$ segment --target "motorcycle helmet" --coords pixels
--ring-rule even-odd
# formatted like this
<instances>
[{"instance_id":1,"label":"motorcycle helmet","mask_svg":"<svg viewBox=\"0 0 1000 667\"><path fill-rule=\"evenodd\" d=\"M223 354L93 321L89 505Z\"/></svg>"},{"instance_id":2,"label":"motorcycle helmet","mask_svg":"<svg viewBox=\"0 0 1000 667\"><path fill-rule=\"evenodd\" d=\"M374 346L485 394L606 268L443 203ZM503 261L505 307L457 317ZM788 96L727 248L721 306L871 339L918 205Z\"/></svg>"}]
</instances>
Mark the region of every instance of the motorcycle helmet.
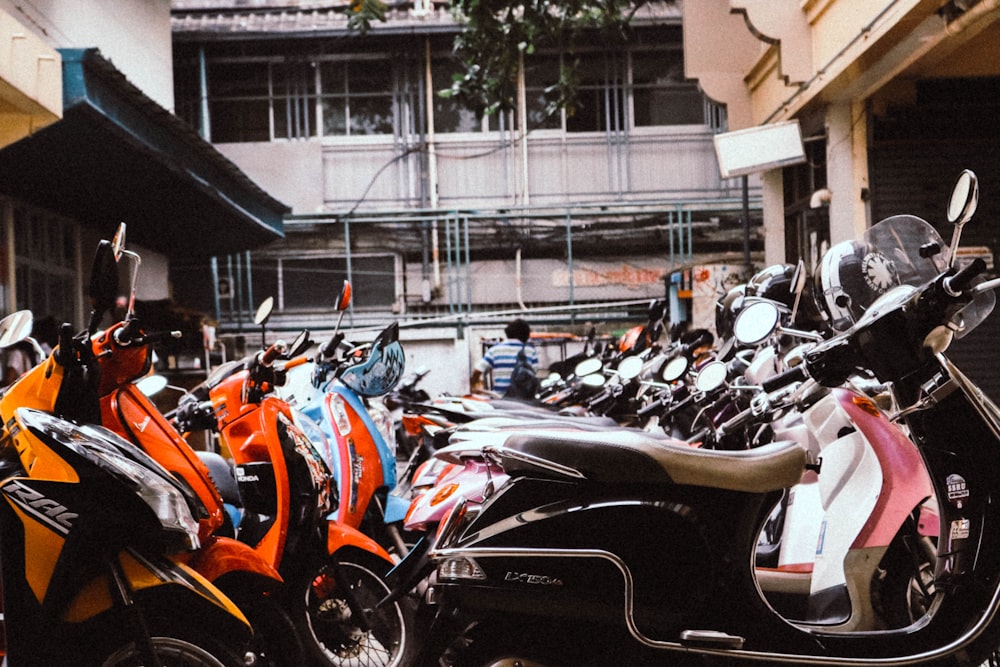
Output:
<instances>
[{"instance_id":1,"label":"motorcycle helmet","mask_svg":"<svg viewBox=\"0 0 1000 667\"><path fill-rule=\"evenodd\" d=\"M759 297L783 304L790 309L794 306L795 296L793 280L797 268L791 264L776 264L761 270L751 277L746 286L746 295Z\"/></svg>"},{"instance_id":2,"label":"motorcycle helmet","mask_svg":"<svg viewBox=\"0 0 1000 667\"><path fill-rule=\"evenodd\" d=\"M822 314L832 329L839 332L849 329L879 296L900 283L894 262L887 256L865 243L851 240L838 243L831 247L823 257L815 275L816 300Z\"/></svg>"},{"instance_id":3,"label":"motorcycle helmet","mask_svg":"<svg viewBox=\"0 0 1000 667\"><path fill-rule=\"evenodd\" d=\"M720 297L716 302L715 322L716 336L721 340L726 340L732 338L735 319L743 305L747 289L747 284L741 284L732 288L725 294Z\"/></svg>"},{"instance_id":4,"label":"motorcycle helmet","mask_svg":"<svg viewBox=\"0 0 1000 667\"><path fill-rule=\"evenodd\" d=\"M343 371L339 378L340 382L360 395L371 397L384 395L393 389L402 377L405 365L405 357L403 349L398 339L398 323L393 323L379 334L373 343L370 352L365 359Z\"/></svg>"}]
</instances>

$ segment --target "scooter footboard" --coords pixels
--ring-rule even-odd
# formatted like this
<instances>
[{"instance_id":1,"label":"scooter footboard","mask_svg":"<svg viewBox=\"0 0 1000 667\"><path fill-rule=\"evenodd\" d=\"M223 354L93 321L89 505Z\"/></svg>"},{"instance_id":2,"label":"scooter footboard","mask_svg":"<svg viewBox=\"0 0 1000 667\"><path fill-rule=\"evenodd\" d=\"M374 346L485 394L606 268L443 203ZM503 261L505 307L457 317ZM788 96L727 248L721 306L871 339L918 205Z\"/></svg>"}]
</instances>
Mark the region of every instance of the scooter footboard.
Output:
<instances>
[{"instance_id":1,"label":"scooter footboard","mask_svg":"<svg viewBox=\"0 0 1000 667\"><path fill-rule=\"evenodd\" d=\"M524 614L554 618L571 625L576 622L621 627L645 643L677 641L678 636L693 608L702 608L706 601L704 592L696 599L681 593L673 597L674 603L652 599L649 589L637 580L636 574L618 554L600 550L507 550L475 549L462 551L461 556L439 568L433 586L437 594L447 598L447 605L478 612ZM458 580L448 572L461 576L463 571L474 571L482 583L470 585L448 586Z\"/></svg>"}]
</instances>

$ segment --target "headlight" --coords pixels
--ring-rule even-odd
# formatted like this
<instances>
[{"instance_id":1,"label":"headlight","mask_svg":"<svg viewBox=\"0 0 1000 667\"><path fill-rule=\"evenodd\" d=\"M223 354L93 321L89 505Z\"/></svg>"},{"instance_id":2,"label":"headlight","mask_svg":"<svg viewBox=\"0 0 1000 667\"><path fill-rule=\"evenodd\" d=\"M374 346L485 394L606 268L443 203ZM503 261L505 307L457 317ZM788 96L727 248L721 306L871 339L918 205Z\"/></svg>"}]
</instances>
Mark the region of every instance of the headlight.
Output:
<instances>
[{"instance_id":1,"label":"headlight","mask_svg":"<svg viewBox=\"0 0 1000 667\"><path fill-rule=\"evenodd\" d=\"M197 548L199 527L183 493L169 472L141 450L111 431L100 427L72 423L40 411L23 408L17 410L18 420L39 438L52 440L93 463L113 476L137 494L154 512L165 530L182 535L190 548Z\"/></svg>"},{"instance_id":2,"label":"headlight","mask_svg":"<svg viewBox=\"0 0 1000 667\"><path fill-rule=\"evenodd\" d=\"M376 427L392 453L395 457L397 450L397 445L394 424L391 412L381 403L372 402L368 407L368 411Z\"/></svg>"}]
</instances>

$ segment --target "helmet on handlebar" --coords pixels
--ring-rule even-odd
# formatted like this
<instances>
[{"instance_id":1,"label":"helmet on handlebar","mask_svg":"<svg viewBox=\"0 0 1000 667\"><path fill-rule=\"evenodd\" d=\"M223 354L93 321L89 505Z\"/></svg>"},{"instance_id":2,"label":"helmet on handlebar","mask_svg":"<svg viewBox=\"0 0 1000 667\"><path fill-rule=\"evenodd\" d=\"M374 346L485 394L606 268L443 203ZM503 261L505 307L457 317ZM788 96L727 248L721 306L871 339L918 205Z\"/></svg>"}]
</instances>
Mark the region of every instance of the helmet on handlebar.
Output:
<instances>
[{"instance_id":1,"label":"helmet on handlebar","mask_svg":"<svg viewBox=\"0 0 1000 667\"><path fill-rule=\"evenodd\" d=\"M790 308L794 305L795 297L793 278L797 267L791 264L777 264L765 268L759 271L751 277L746 286L746 296L754 296L781 303Z\"/></svg>"},{"instance_id":2,"label":"helmet on handlebar","mask_svg":"<svg viewBox=\"0 0 1000 667\"><path fill-rule=\"evenodd\" d=\"M834 244L823 257L815 275L817 305L830 326L836 331L844 331L852 326L877 298L900 283L898 273L894 261L867 243L852 240Z\"/></svg>"},{"instance_id":3,"label":"helmet on handlebar","mask_svg":"<svg viewBox=\"0 0 1000 667\"><path fill-rule=\"evenodd\" d=\"M371 346L371 350L367 357L358 363L350 366L343 371L339 378L342 383L360 395L372 397L380 396L392 390L401 378L405 365L405 357L403 349L398 339L398 323L393 323L380 333Z\"/></svg>"},{"instance_id":4,"label":"helmet on handlebar","mask_svg":"<svg viewBox=\"0 0 1000 667\"><path fill-rule=\"evenodd\" d=\"M733 334L733 327L736 317L743 305L747 289L747 284L741 284L732 288L716 301L715 324L717 339L724 340L731 338Z\"/></svg>"}]
</instances>

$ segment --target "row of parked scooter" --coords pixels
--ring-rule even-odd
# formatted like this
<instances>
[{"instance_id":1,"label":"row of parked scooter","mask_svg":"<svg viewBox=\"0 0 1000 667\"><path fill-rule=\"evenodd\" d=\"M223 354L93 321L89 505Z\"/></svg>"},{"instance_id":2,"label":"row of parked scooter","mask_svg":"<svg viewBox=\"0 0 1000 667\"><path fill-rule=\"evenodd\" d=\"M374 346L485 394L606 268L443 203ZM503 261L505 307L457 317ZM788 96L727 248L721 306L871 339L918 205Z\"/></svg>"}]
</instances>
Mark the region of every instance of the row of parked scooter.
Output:
<instances>
[{"instance_id":1,"label":"row of parked scooter","mask_svg":"<svg viewBox=\"0 0 1000 667\"><path fill-rule=\"evenodd\" d=\"M719 298L715 340L701 330L665 337L659 309L617 348L586 351L571 370L548 379L533 403L426 396L404 405L400 448L429 455L405 488L412 494L404 529L424 536L387 578L395 599L418 596L413 626L420 641L418 663L474 665L767 664L864 665L974 665L998 659L1000 611L1000 410L943 354L951 342L976 328L992 310L998 279L988 280L983 260L960 262L956 248L978 202L978 180L967 170L957 180L946 214L954 229L950 248L932 225L911 215L894 216L870 228L863 237L831 246L812 277L799 266L772 266Z\"/></svg>"},{"instance_id":2,"label":"row of parked scooter","mask_svg":"<svg viewBox=\"0 0 1000 667\"><path fill-rule=\"evenodd\" d=\"M954 250L979 201L976 176L963 171L946 211L955 230L950 249L930 223L898 215L829 250L812 278L799 266L773 266L719 299L715 338L703 331L667 333L658 304L646 323L613 347L590 344L545 381L533 402L482 396L430 396L418 389L422 371L403 379L406 364L395 324L367 344L352 345L340 331L318 345L304 334L216 368L164 415L149 398L152 348L172 332L147 332L130 307L122 322L102 324L116 302L122 265L133 294L140 258L125 248L124 229L97 249L90 287L94 308L85 331L63 326L57 349L0 396L3 422L0 541L7 659L11 665L584 665L659 664L974 665L997 657L1000 622L1000 411L943 354L953 337L967 334L989 314L998 280L985 280L982 260L961 266ZM0 320L0 348L27 338L30 312ZM187 439L203 430L213 434L214 452L192 449ZM346 282L336 305L342 314L352 298ZM263 327L270 309L266 302L255 318Z\"/></svg>"}]
</instances>

